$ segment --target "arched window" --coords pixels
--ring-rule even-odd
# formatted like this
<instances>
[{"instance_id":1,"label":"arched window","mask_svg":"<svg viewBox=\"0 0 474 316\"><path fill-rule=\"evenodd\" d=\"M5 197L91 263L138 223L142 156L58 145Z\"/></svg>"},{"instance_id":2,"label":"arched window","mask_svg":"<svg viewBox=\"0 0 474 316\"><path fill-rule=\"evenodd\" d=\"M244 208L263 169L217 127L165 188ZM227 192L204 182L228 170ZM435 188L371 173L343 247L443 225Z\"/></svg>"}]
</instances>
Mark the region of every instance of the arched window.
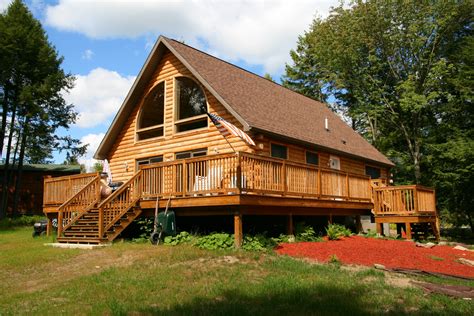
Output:
<instances>
[{"instance_id":1,"label":"arched window","mask_svg":"<svg viewBox=\"0 0 474 316\"><path fill-rule=\"evenodd\" d=\"M176 81L176 132L182 132L207 127L206 100L204 93L200 86L192 79L185 77L177 77L175 83Z\"/></svg>"},{"instance_id":2,"label":"arched window","mask_svg":"<svg viewBox=\"0 0 474 316\"><path fill-rule=\"evenodd\" d=\"M164 110L164 82L161 82L150 92L148 94L145 98L138 121L137 132L138 140L140 140L157 137L163 136Z\"/></svg>"}]
</instances>

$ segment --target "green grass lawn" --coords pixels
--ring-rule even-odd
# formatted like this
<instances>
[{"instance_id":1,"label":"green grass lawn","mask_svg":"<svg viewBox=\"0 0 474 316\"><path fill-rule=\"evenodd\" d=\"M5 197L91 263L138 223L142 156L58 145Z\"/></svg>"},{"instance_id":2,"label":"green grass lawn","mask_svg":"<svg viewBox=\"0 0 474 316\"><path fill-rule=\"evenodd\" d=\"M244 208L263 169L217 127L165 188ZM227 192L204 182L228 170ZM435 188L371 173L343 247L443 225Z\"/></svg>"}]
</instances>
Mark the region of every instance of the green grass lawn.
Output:
<instances>
[{"instance_id":1,"label":"green grass lawn","mask_svg":"<svg viewBox=\"0 0 474 316\"><path fill-rule=\"evenodd\" d=\"M172 246L153 246L148 244L116 243L110 247L92 250L57 249L42 245L52 240L47 238L31 239L31 228L21 228L16 230L0 231L0 315L25 314L54 315L98 314L219 315L290 315L325 314L348 315L383 314L425 314L474 315L474 302L435 294L427 294L415 287L407 287L408 279L392 274L385 274L374 269L343 267L336 264L320 265L266 253L235 251L205 251L189 245Z\"/></svg>"}]
</instances>

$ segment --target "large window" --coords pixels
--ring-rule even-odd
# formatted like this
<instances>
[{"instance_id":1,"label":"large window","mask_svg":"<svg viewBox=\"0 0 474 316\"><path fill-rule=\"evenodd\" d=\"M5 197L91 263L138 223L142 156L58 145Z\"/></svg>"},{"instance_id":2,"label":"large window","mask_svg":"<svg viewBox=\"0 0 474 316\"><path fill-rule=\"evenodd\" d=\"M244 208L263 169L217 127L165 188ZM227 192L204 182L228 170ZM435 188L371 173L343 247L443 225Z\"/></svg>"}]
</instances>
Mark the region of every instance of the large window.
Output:
<instances>
[{"instance_id":1,"label":"large window","mask_svg":"<svg viewBox=\"0 0 474 316\"><path fill-rule=\"evenodd\" d=\"M140 140L164 136L164 130L163 126L164 120L164 82L161 82L146 96L139 116L137 128L137 139Z\"/></svg>"},{"instance_id":2,"label":"large window","mask_svg":"<svg viewBox=\"0 0 474 316\"><path fill-rule=\"evenodd\" d=\"M186 77L178 77L176 80L176 132L182 132L207 127L206 104L206 99L203 91L197 83L191 79Z\"/></svg>"},{"instance_id":3,"label":"large window","mask_svg":"<svg viewBox=\"0 0 474 316\"><path fill-rule=\"evenodd\" d=\"M274 144L272 142L271 147L271 156L277 158L287 159L288 155L287 151L288 151L287 147L282 145Z\"/></svg>"}]
</instances>

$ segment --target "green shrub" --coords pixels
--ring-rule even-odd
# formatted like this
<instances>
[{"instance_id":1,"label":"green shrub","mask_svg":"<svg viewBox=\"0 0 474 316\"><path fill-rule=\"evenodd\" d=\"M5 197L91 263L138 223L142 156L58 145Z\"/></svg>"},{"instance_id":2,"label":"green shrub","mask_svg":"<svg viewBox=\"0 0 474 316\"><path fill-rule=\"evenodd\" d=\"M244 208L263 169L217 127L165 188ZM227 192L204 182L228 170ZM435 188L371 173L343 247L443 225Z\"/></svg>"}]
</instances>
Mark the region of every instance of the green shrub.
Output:
<instances>
[{"instance_id":1,"label":"green shrub","mask_svg":"<svg viewBox=\"0 0 474 316\"><path fill-rule=\"evenodd\" d=\"M140 231L140 235L138 239L139 240L148 240L150 237L154 229L154 218L150 217L143 217L136 221L138 225Z\"/></svg>"},{"instance_id":2,"label":"green shrub","mask_svg":"<svg viewBox=\"0 0 474 316\"><path fill-rule=\"evenodd\" d=\"M212 250L223 249L232 249L234 246L234 235L225 233L215 233L215 232L208 235L204 236L198 238L195 244L198 247L202 249Z\"/></svg>"},{"instance_id":3,"label":"green shrub","mask_svg":"<svg viewBox=\"0 0 474 316\"><path fill-rule=\"evenodd\" d=\"M181 232L175 236L166 236L164 239L163 243L166 245L179 245L179 244L191 242L193 238L188 232L184 231L182 232Z\"/></svg>"},{"instance_id":4,"label":"green shrub","mask_svg":"<svg viewBox=\"0 0 474 316\"><path fill-rule=\"evenodd\" d=\"M4 229L8 228L26 226L30 226L37 222L41 220L45 220L48 219L44 216L38 215L21 215L23 216L12 218L6 218L1 221L0 222L0 228Z\"/></svg>"},{"instance_id":5,"label":"green shrub","mask_svg":"<svg viewBox=\"0 0 474 316\"><path fill-rule=\"evenodd\" d=\"M271 240L277 245L281 243L285 243L290 242L290 235L281 234L277 237L272 237Z\"/></svg>"},{"instance_id":6,"label":"green shrub","mask_svg":"<svg viewBox=\"0 0 474 316\"><path fill-rule=\"evenodd\" d=\"M303 222L301 222L296 224L295 229L295 235L296 241L310 241L308 242L315 241L322 241L321 237L317 235L312 226L307 225Z\"/></svg>"},{"instance_id":7,"label":"green shrub","mask_svg":"<svg viewBox=\"0 0 474 316\"><path fill-rule=\"evenodd\" d=\"M347 237L351 235L351 231L343 226L344 225L334 224L329 224L327 228L326 227L326 232L329 240L336 240L342 237Z\"/></svg>"},{"instance_id":8,"label":"green shrub","mask_svg":"<svg viewBox=\"0 0 474 316\"><path fill-rule=\"evenodd\" d=\"M264 234L258 234L254 236L245 236L243 240L242 248L243 250L256 251L271 250L275 248L278 244L279 243L274 240L278 238L269 238Z\"/></svg>"}]
</instances>

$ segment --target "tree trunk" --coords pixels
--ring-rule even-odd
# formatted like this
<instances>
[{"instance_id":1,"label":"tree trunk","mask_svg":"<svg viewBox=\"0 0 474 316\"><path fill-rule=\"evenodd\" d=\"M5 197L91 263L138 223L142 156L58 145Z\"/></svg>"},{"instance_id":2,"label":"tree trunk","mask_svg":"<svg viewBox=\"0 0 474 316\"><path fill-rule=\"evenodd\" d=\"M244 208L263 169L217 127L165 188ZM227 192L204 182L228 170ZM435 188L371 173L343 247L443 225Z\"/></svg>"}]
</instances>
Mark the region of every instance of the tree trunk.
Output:
<instances>
[{"instance_id":1,"label":"tree trunk","mask_svg":"<svg viewBox=\"0 0 474 316\"><path fill-rule=\"evenodd\" d=\"M24 125L22 129L22 135L21 140L20 153L18 161L17 175L15 185L14 201L13 208L12 212L13 216L17 216L19 214L18 209L20 197L20 193L22 182L23 163L24 159L26 143L28 132L28 127L29 121L28 117L24 120Z\"/></svg>"},{"instance_id":2,"label":"tree trunk","mask_svg":"<svg viewBox=\"0 0 474 316\"><path fill-rule=\"evenodd\" d=\"M8 193L9 185L8 181L9 177L9 172L13 172L9 169L11 150L11 146L13 137L15 121L16 117L16 103L15 101L13 107L8 140L7 149L4 167L2 186L2 194L1 203L0 218L6 217L8 202Z\"/></svg>"},{"instance_id":3,"label":"tree trunk","mask_svg":"<svg viewBox=\"0 0 474 316\"><path fill-rule=\"evenodd\" d=\"M1 131L0 129L1 134L0 143L0 158L4 157L3 156L3 151L4 141L6 130L8 111L8 96L9 90L8 92L8 87L5 86L4 91L4 98L2 106L2 110L3 110L2 114Z\"/></svg>"}]
</instances>

